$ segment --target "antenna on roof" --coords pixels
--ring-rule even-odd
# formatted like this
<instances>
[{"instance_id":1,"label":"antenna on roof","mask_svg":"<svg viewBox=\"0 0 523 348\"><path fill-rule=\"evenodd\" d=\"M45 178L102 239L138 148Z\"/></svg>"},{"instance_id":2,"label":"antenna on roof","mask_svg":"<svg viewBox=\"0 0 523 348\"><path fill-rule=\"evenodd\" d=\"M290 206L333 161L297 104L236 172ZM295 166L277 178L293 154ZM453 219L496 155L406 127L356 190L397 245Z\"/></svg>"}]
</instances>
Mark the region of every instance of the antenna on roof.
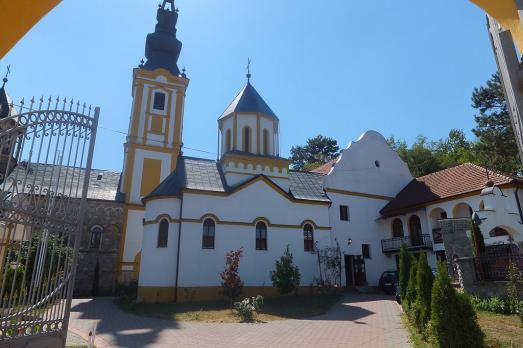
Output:
<instances>
[{"instance_id":1,"label":"antenna on roof","mask_svg":"<svg viewBox=\"0 0 523 348\"><path fill-rule=\"evenodd\" d=\"M4 88L6 83L8 82L8 77L10 73L10 65L7 65L7 70L4 78L3 79L3 83L2 88Z\"/></svg>"},{"instance_id":2,"label":"antenna on roof","mask_svg":"<svg viewBox=\"0 0 523 348\"><path fill-rule=\"evenodd\" d=\"M248 80L249 83L250 81L251 75L250 70L251 60L252 59L248 58L248 63L246 68L247 72L247 75L246 76Z\"/></svg>"}]
</instances>

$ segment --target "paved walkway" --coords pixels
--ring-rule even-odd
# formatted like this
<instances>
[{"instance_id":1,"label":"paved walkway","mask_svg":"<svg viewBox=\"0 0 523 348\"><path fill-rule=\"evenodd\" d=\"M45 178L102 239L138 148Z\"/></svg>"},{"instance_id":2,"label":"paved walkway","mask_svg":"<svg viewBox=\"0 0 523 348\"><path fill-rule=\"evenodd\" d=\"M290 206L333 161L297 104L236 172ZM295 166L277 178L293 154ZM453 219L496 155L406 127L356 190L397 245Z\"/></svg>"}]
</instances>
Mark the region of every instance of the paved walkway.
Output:
<instances>
[{"instance_id":1,"label":"paved walkway","mask_svg":"<svg viewBox=\"0 0 523 348\"><path fill-rule=\"evenodd\" d=\"M325 315L308 319L275 321L263 324L217 324L178 322L136 316L122 311L114 305L111 298L101 298L73 301L70 327L72 332L85 338L90 330L96 323L97 327L96 348L113 347L164 347L237 348L250 347L254 348L319 347L325 348L350 347L411 347L408 338L408 334L402 326L400 306L389 297L375 294L360 294L352 293L347 295Z\"/></svg>"}]
</instances>

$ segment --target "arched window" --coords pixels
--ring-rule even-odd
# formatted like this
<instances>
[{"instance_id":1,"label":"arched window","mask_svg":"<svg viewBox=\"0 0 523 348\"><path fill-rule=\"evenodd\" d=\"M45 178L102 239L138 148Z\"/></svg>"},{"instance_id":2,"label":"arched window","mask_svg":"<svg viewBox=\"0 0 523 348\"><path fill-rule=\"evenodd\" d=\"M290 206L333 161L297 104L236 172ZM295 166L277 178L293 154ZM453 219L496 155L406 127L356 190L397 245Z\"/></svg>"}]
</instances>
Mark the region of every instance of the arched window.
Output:
<instances>
[{"instance_id":1,"label":"arched window","mask_svg":"<svg viewBox=\"0 0 523 348\"><path fill-rule=\"evenodd\" d=\"M413 215L409 220L409 232L411 241L411 245L414 246L422 245L423 240L422 235L421 221L417 215Z\"/></svg>"},{"instance_id":2,"label":"arched window","mask_svg":"<svg viewBox=\"0 0 523 348\"><path fill-rule=\"evenodd\" d=\"M90 231L91 232L90 241L89 247L92 249L100 249L101 247L102 235L103 229L102 227L97 225L98 226L93 226Z\"/></svg>"},{"instance_id":3,"label":"arched window","mask_svg":"<svg viewBox=\"0 0 523 348\"><path fill-rule=\"evenodd\" d=\"M270 151L269 135L269 131L266 129L264 129L263 132L263 154L265 155L269 155Z\"/></svg>"},{"instance_id":4,"label":"arched window","mask_svg":"<svg viewBox=\"0 0 523 348\"><path fill-rule=\"evenodd\" d=\"M509 233L504 229L500 227L496 227L490 231L489 234L490 237L496 237L505 236L509 236Z\"/></svg>"},{"instance_id":5,"label":"arched window","mask_svg":"<svg viewBox=\"0 0 523 348\"><path fill-rule=\"evenodd\" d=\"M314 233L312 225L308 224L307 224L303 227L304 243L304 251L310 252L314 251Z\"/></svg>"},{"instance_id":6,"label":"arched window","mask_svg":"<svg viewBox=\"0 0 523 348\"><path fill-rule=\"evenodd\" d=\"M267 250L267 227L265 223L260 221L256 225L256 250Z\"/></svg>"},{"instance_id":7,"label":"arched window","mask_svg":"<svg viewBox=\"0 0 523 348\"><path fill-rule=\"evenodd\" d=\"M203 226L202 247L204 249L214 249L215 245L215 221L209 218L204 221Z\"/></svg>"},{"instance_id":8,"label":"arched window","mask_svg":"<svg viewBox=\"0 0 523 348\"><path fill-rule=\"evenodd\" d=\"M166 248L168 243L169 222L165 219L163 219L160 221L158 233L157 248Z\"/></svg>"},{"instance_id":9,"label":"arched window","mask_svg":"<svg viewBox=\"0 0 523 348\"><path fill-rule=\"evenodd\" d=\"M393 221L392 228L392 233L394 238L399 238L404 237L403 223L402 222L400 219L396 219Z\"/></svg>"},{"instance_id":10,"label":"arched window","mask_svg":"<svg viewBox=\"0 0 523 348\"><path fill-rule=\"evenodd\" d=\"M231 151L231 131L229 128L226 132L226 147L225 151Z\"/></svg>"},{"instance_id":11,"label":"arched window","mask_svg":"<svg viewBox=\"0 0 523 348\"><path fill-rule=\"evenodd\" d=\"M246 152L250 152L251 150L251 145L250 147L251 141L251 129L248 127L244 127L243 130L243 151Z\"/></svg>"}]
</instances>

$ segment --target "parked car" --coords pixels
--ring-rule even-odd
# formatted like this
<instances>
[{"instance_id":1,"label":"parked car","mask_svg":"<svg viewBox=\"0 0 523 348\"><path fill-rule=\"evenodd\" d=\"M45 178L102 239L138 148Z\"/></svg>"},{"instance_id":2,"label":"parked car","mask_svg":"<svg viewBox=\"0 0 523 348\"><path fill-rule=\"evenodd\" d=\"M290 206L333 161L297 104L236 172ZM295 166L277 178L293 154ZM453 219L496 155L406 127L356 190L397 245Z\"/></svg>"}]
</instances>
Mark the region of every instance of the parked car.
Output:
<instances>
[{"instance_id":1,"label":"parked car","mask_svg":"<svg viewBox=\"0 0 523 348\"><path fill-rule=\"evenodd\" d=\"M398 281L398 271L386 271L384 272L383 272L379 280L379 282L378 289L388 294L395 294L396 292L397 285Z\"/></svg>"}]
</instances>

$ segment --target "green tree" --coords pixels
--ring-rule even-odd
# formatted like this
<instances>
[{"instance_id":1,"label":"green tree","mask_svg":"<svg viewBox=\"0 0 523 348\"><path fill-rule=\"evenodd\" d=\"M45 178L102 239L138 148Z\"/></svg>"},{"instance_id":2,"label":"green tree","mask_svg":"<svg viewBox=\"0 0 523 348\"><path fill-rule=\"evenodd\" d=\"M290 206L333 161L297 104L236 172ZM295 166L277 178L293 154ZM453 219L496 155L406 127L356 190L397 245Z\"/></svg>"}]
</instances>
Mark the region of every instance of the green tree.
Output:
<instances>
[{"instance_id":1,"label":"green tree","mask_svg":"<svg viewBox=\"0 0 523 348\"><path fill-rule=\"evenodd\" d=\"M417 177L432 173L439 170L444 169L440 164L433 148L434 147L432 143L428 141L427 137L419 135L409 149L405 141L398 140L393 137L388 138L388 142L392 149L396 151L402 160L406 162L413 176Z\"/></svg>"},{"instance_id":2,"label":"green tree","mask_svg":"<svg viewBox=\"0 0 523 348\"><path fill-rule=\"evenodd\" d=\"M426 254L424 253L420 255L417 265L416 280L416 299L413 306L415 322L417 328L420 333L424 333L427 325L430 319L431 309L431 296L433 280L433 276L432 271L428 264Z\"/></svg>"},{"instance_id":3,"label":"green tree","mask_svg":"<svg viewBox=\"0 0 523 348\"><path fill-rule=\"evenodd\" d=\"M406 295L404 301L402 298L402 304L405 311L407 313L410 315L412 314L411 308L416 298L416 283L417 265L417 261L413 256L411 259L411 265L409 275L409 279L407 287Z\"/></svg>"},{"instance_id":4,"label":"green tree","mask_svg":"<svg viewBox=\"0 0 523 348\"><path fill-rule=\"evenodd\" d=\"M448 137L440 140L434 143L434 152L439 164L442 168L449 168L461 164L469 162L477 162L477 156L474 147L474 142L468 140L463 130L456 129L452 129L449 133Z\"/></svg>"},{"instance_id":5,"label":"green tree","mask_svg":"<svg viewBox=\"0 0 523 348\"><path fill-rule=\"evenodd\" d=\"M335 139L319 135L313 138L309 138L304 146L293 146L290 151L291 155L291 164L293 169L298 170L311 170L331 160L336 158L339 154L340 149Z\"/></svg>"},{"instance_id":6,"label":"green tree","mask_svg":"<svg viewBox=\"0 0 523 348\"><path fill-rule=\"evenodd\" d=\"M406 297L407 290L410 272L411 264L411 256L405 243L402 243L400 250L399 261L399 277L400 295L400 299L405 299Z\"/></svg>"},{"instance_id":7,"label":"green tree","mask_svg":"<svg viewBox=\"0 0 523 348\"><path fill-rule=\"evenodd\" d=\"M287 245L283 255L280 259L275 262L275 270L271 272L271 279L273 283L273 286L277 288L280 294L287 294L297 289L300 283L301 275L298 267L294 264L293 259L293 255L289 249L289 245Z\"/></svg>"},{"instance_id":8,"label":"green tree","mask_svg":"<svg viewBox=\"0 0 523 348\"><path fill-rule=\"evenodd\" d=\"M429 328L432 340L435 347L450 348L473 347L484 347L484 335L477 322L477 316L466 294L458 294L451 283L445 264L438 262L438 271L433 284L431 303L431 319L429 324Z\"/></svg>"},{"instance_id":9,"label":"green tree","mask_svg":"<svg viewBox=\"0 0 523 348\"><path fill-rule=\"evenodd\" d=\"M475 116L476 127L472 130L478 140L476 144L476 148L481 164L505 173L514 174L521 173L522 167L518 152L517 145L513 130L501 81L499 76L496 72L486 83L486 85L474 89L472 96L472 105L478 112Z\"/></svg>"},{"instance_id":10,"label":"green tree","mask_svg":"<svg viewBox=\"0 0 523 348\"><path fill-rule=\"evenodd\" d=\"M472 236L473 252L475 256L478 256L484 253L485 249L485 247L484 238L479 226L474 223L472 227Z\"/></svg>"}]
</instances>

